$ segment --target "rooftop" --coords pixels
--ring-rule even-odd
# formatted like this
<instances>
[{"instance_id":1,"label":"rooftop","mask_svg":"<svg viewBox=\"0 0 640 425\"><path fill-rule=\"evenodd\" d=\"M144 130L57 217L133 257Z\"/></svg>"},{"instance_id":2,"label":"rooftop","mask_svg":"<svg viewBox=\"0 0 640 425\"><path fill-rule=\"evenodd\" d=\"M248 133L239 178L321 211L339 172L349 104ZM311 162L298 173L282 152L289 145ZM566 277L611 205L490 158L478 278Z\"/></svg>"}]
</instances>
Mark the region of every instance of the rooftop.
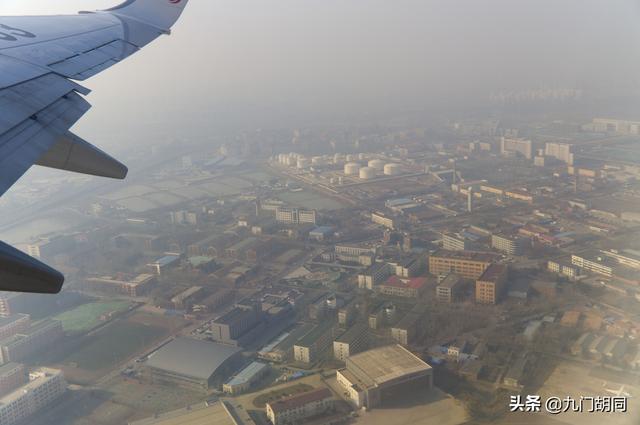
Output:
<instances>
[{"instance_id":1,"label":"rooftop","mask_svg":"<svg viewBox=\"0 0 640 425\"><path fill-rule=\"evenodd\" d=\"M280 400L269 404L272 410L276 413L292 410L310 403L333 397L330 390L326 388L321 388Z\"/></svg>"},{"instance_id":2,"label":"rooftop","mask_svg":"<svg viewBox=\"0 0 640 425\"><path fill-rule=\"evenodd\" d=\"M146 363L149 367L175 373L181 375L199 379L209 379L223 363L242 350L236 347L184 337L179 337L170 342L151 355Z\"/></svg>"},{"instance_id":3,"label":"rooftop","mask_svg":"<svg viewBox=\"0 0 640 425\"><path fill-rule=\"evenodd\" d=\"M427 279L423 277L419 277L406 279L402 279L396 276L392 276L386 281L384 285L393 287L402 288L420 289L427 283Z\"/></svg>"},{"instance_id":4,"label":"rooftop","mask_svg":"<svg viewBox=\"0 0 640 425\"><path fill-rule=\"evenodd\" d=\"M235 386L244 384L248 382L256 375L264 370L268 365L264 363L258 362L253 362L250 364L227 382L227 385Z\"/></svg>"},{"instance_id":5,"label":"rooftop","mask_svg":"<svg viewBox=\"0 0 640 425\"><path fill-rule=\"evenodd\" d=\"M453 273L451 273L446 276L446 278L437 286L451 289L457 285L461 280L460 276L457 275Z\"/></svg>"},{"instance_id":6,"label":"rooftop","mask_svg":"<svg viewBox=\"0 0 640 425\"><path fill-rule=\"evenodd\" d=\"M351 342L367 331L367 327L361 323L357 323L340 336L336 341L342 343L349 343Z\"/></svg>"},{"instance_id":7,"label":"rooftop","mask_svg":"<svg viewBox=\"0 0 640 425\"><path fill-rule=\"evenodd\" d=\"M313 345L318 339L332 328L333 324L330 322L325 322L318 325L300 339L295 345L305 347Z\"/></svg>"},{"instance_id":8,"label":"rooftop","mask_svg":"<svg viewBox=\"0 0 640 425\"><path fill-rule=\"evenodd\" d=\"M177 255L168 255L159 259L152 263L150 264L155 266L156 265L162 267L166 266L174 262L179 260L181 258Z\"/></svg>"},{"instance_id":9,"label":"rooftop","mask_svg":"<svg viewBox=\"0 0 640 425\"><path fill-rule=\"evenodd\" d=\"M494 282L496 281L507 273L507 266L502 264L491 264L485 271L478 280L486 282Z\"/></svg>"},{"instance_id":10,"label":"rooftop","mask_svg":"<svg viewBox=\"0 0 640 425\"><path fill-rule=\"evenodd\" d=\"M459 251L439 250L431 255L432 257L445 258L461 259L466 260L486 262L491 262L495 260L498 256L494 254L490 253L470 251Z\"/></svg>"},{"instance_id":11,"label":"rooftop","mask_svg":"<svg viewBox=\"0 0 640 425\"><path fill-rule=\"evenodd\" d=\"M430 370L431 366L400 345L392 345L370 350L349 357L347 365L347 369L351 369L352 364L361 372L365 373L367 378L374 384L380 385L403 376Z\"/></svg>"}]
</instances>

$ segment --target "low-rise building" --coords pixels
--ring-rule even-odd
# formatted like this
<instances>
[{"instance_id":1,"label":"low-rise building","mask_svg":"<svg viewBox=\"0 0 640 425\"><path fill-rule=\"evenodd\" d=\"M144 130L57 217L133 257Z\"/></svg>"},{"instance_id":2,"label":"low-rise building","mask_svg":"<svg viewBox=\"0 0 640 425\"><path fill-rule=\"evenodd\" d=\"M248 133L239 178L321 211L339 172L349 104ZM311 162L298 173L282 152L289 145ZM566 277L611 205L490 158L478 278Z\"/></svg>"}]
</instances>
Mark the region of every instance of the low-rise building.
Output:
<instances>
[{"instance_id":1,"label":"low-rise building","mask_svg":"<svg viewBox=\"0 0 640 425\"><path fill-rule=\"evenodd\" d=\"M346 358L362 351L367 347L368 341L367 326L361 323L356 324L335 340L333 344L334 352L334 356L336 359L344 362Z\"/></svg>"},{"instance_id":2,"label":"low-rise building","mask_svg":"<svg viewBox=\"0 0 640 425\"><path fill-rule=\"evenodd\" d=\"M599 253L586 253L584 254L573 254L571 257L572 264L582 269L611 278L613 274L613 268L610 259Z\"/></svg>"},{"instance_id":3,"label":"low-rise building","mask_svg":"<svg viewBox=\"0 0 640 425\"><path fill-rule=\"evenodd\" d=\"M429 272L433 275L437 276L452 273L458 274L459 276L470 279L478 279L484 272L496 259L495 255L488 253L484 253L464 251L450 251L440 250L433 254L429 258Z\"/></svg>"},{"instance_id":4,"label":"low-rise building","mask_svg":"<svg viewBox=\"0 0 640 425\"><path fill-rule=\"evenodd\" d=\"M153 262L148 264L148 266L155 274L159 276L163 274L163 272L174 267L178 266L180 262L180 255L169 254Z\"/></svg>"},{"instance_id":5,"label":"low-rise building","mask_svg":"<svg viewBox=\"0 0 640 425\"><path fill-rule=\"evenodd\" d=\"M389 264L380 262L382 263L375 263L366 270L358 275L358 287L362 289L366 289L373 290L375 286L382 282L389 277L393 273L392 268Z\"/></svg>"},{"instance_id":6,"label":"low-rise building","mask_svg":"<svg viewBox=\"0 0 640 425\"><path fill-rule=\"evenodd\" d=\"M460 234L446 233L442 235L443 249L450 251L465 251L470 249L471 245L470 241Z\"/></svg>"},{"instance_id":7,"label":"low-rise building","mask_svg":"<svg viewBox=\"0 0 640 425\"><path fill-rule=\"evenodd\" d=\"M523 255L526 249L530 243L530 240L522 237L516 236L501 235L497 234L492 234L491 240L492 248L505 253L512 256L518 256Z\"/></svg>"},{"instance_id":8,"label":"low-rise building","mask_svg":"<svg viewBox=\"0 0 640 425\"><path fill-rule=\"evenodd\" d=\"M552 272L565 276L573 280L578 278L580 274L580 268L572 264L558 260L549 260L547 264L547 269Z\"/></svg>"},{"instance_id":9,"label":"low-rise building","mask_svg":"<svg viewBox=\"0 0 640 425\"><path fill-rule=\"evenodd\" d=\"M420 297L426 287L426 278L419 277L413 278L400 278L397 276L391 276L389 279L377 286L377 290L382 294L401 297L412 298Z\"/></svg>"},{"instance_id":10,"label":"low-rise building","mask_svg":"<svg viewBox=\"0 0 640 425\"><path fill-rule=\"evenodd\" d=\"M504 294L506 289L506 285L508 274L508 269L506 265L498 264L491 264L476 282L476 302L482 304L494 304L498 303Z\"/></svg>"},{"instance_id":11,"label":"low-rise building","mask_svg":"<svg viewBox=\"0 0 640 425\"><path fill-rule=\"evenodd\" d=\"M314 210L307 210L296 208L280 207L276 209L276 221L286 224L316 224L317 220L317 212Z\"/></svg>"},{"instance_id":12,"label":"low-rise building","mask_svg":"<svg viewBox=\"0 0 640 425\"><path fill-rule=\"evenodd\" d=\"M123 295L134 297L142 296L148 293L156 282L156 278L154 275L145 273L146 274L141 274L131 279L122 279L109 276L88 278L86 282L89 290L103 293Z\"/></svg>"},{"instance_id":13,"label":"low-rise building","mask_svg":"<svg viewBox=\"0 0 640 425\"><path fill-rule=\"evenodd\" d=\"M270 369L268 364L257 362L253 362L245 368L223 385L223 391L228 394L237 395L246 392L251 389L251 387L268 373Z\"/></svg>"},{"instance_id":14,"label":"low-rise building","mask_svg":"<svg viewBox=\"0 0 640 425\"><path fill-rule=\"evenodd\" d=\"M450 273L440 282L436 288L436 301L443 303L451 303L457 301L460 297L462 288L463 280L457 275L453 273Z\"/></svg>"},{"instance_id":15,"label":"low-rise building","mask_svg":"<svg viewBox=\"0 0 640 425\"><path fill-rule=\"evenodd\" d=\"M325 322L318 325L300 339L294 346L294 359L299 362L310 364L316 361L318 357L318 355L330 345L333 339L333 324L330 322Z\"/></svg>"},{"instance_id":16,"label":"low-rise building","mask_svg":"<svg viewBox=\"0 0 640 425\"><path fill-rule=\"evenodd\" d=\"M10 362L0 366L0 397L1 397L15 390L26 383L28 379L28 375L23 364Z\"/></svg>"},{"instance_id":17,"label":"low-rise building","mask_svg":"<svg viewBox=\"0 0 640 425\"><path fill-rule=\"evenodd\" d=\"M3 363L10 362L19 362L41 351L46 347L55 342L63 336L63 332L62 323L58 320L51 319L42 321L33 325L25 331L0 340L0 347L1 359Z\"/></svg>"},{"instance_id":18,"label":"low-rise building","mask_svg":"<svg viewBox=\"0 0 640 425\"><path fill-rule=\"evenodd\" d=\"M334 410L334 399L330 390L326 388L321 388L273 402L266 403L266 414L270 421L274 425L289 425L301 423L308 418L324 415L326 415Z\"/></svg>"},{"instance_id":19,"label":"low-rise building","mask_svg":"<svg viewBox=\"0 0 640 425\"><path fill-rule=\"evenodd\" d=\"M4 425L11 425L24 422L29 417L45 408L59 398L65 393L67 385L61 370L43 368L29 374L29 383L11 393L6 395L0 399L0 423Z\"/></svg>"},{"instance_id":20,"label":"low-rise building","mask_svg":"<svg viewBox=\"0 0 640 425\"><path fill-rule=\"evenodd\" d=\"M426 308L424 305L418 304L399 321L395 325L391 327L391 335L394 340L400 344L407 346L413 343L419 335L421 327L420 322L424 315Z\"/></svg>"},{"instance_id":21,"label":"low-rise building","mask_svg":"<svg viewBox=\"0 0 640 425\"><path fill-rule=\"evenodd\" d=\"M417 276L422 269L423 263L419 257L414 257L401 261L395 265L395 273L398 277L405 278L412 278Z\"/></svg>"},{"instance_id":22,"label":"low-rise building","mask_svg":"<svg viewBox=\"0 0 640 425\"><path fill-rule=\"evenodd\" d=\"M394 230L397 226L395 220L391 217L389 217L383 213L379 212L371 212L371 219L373 223L383 226L389 229Z\"/></svg>"}]
</instances>

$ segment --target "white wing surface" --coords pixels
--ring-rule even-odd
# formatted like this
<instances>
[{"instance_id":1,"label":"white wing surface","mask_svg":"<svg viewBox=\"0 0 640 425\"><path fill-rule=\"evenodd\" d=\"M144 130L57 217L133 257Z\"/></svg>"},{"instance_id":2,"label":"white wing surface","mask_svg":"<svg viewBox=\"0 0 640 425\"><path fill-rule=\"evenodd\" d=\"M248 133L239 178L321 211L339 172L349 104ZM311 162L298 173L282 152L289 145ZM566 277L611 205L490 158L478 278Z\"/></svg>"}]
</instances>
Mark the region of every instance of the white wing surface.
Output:
<instances>
[{"instance_id":1,"label":"white wing surface","mask_svg":"<svg viewBox=\"0 0 640 425\"><path fill-rule=\"evenodd\" d=\"M0 17L0 196L10 187L34 164L93 175L123 179L128 172L125 166L97 148L68 131L89 109L91 105L83 98L90 92L77 83L99 73L131 55L161 35L168 34L189 0L129 0L120 5L104 11L88 12L66 16L22 16ZM60 273L7 245L0 242L0 290L43 293L58 293L65 278Z\"/></svg>"}]
</instances>

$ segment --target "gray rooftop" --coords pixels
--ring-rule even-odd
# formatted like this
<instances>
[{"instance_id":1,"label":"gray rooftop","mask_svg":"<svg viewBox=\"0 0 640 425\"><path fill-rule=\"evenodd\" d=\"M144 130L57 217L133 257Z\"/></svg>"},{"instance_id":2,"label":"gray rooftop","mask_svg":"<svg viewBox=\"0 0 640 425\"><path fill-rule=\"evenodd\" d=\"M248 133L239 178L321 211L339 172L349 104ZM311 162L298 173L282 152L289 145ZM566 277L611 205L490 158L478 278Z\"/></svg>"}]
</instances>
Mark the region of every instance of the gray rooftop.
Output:
<instances>
[{"instance_id":1,"label":"gray rooftop","mask_svg":"<svg viewBox=\"0 0 640 425\"><path fill-rule=\"evenodd\" d=\"M150 356L147 362L147 366L157 369L167 371L181 375L198 379L209 379L223 363L242 350L236 347L205 341L189 338L179 337L169 343Z\"/></svg>"}]
</instances>

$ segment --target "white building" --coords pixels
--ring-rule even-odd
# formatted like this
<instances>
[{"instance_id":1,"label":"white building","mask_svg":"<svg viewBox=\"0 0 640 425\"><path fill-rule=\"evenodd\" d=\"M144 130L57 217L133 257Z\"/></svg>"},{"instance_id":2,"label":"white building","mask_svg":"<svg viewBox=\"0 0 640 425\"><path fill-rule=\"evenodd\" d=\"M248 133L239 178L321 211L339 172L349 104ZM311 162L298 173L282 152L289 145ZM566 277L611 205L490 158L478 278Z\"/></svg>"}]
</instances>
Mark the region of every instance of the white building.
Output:
<instances>
[{"instance_id":1,"label":"white building","mask_svg":"<svg viewBox=\"0 0 640 425\"><path fill-rule=\"evenodd\" d=\"M22 387L0 399L0 424L5 425L11 425L23 421L30 416L46 407L65 393L67 385L61 370L42 368L30 374L30 382Z\"/></svg>"}]
</instances>

